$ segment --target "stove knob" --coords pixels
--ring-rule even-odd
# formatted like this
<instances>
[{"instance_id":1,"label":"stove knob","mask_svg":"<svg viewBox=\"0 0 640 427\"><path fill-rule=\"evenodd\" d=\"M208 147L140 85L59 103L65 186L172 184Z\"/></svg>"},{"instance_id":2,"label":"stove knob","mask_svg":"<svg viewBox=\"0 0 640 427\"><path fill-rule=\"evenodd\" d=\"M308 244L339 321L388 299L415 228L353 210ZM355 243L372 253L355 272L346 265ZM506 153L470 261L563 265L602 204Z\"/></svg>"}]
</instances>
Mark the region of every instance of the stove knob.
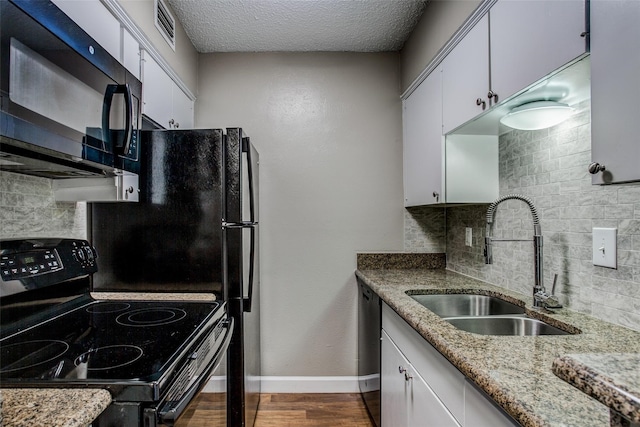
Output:
<instances>
[{"instance_id":1,"label":"stove knob","mask_svg":"<svg viewBox=\"0 0 640 427\"><path fill-rule=\"evenodd\" d=\"M93 262L94 258L94 255L92 250L91 247L87 246L83 247L83 249L86 254L86 257L89 262Z\"/></svg>"},{"instance_id":2,"label":"stove knob","mask_svg":"<svg viewBox=\"0 0 640 427\"><path fill-rule=\"evenodd\" d=\"M81 249L77 249L79 250L76 250L77 257L78 259L81 263L85 261L86 257L84 251L81 250Z\"/></svg>"}]
</instances>

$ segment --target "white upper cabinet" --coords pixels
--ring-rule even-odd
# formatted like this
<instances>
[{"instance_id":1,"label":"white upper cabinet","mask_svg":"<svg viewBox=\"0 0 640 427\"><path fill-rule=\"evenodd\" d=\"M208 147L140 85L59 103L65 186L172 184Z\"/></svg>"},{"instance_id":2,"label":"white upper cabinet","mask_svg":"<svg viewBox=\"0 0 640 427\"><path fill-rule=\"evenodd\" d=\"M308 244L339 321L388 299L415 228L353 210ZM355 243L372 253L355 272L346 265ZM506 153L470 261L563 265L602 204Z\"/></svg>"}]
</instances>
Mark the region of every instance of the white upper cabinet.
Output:
<instances>
[{"instance_id":1,"label":"white upper cabinet","mask_svg":"<svg viewBox=\"0 0 640 427\"><path fill-rule=\"evenodd\" d=\"M172 117L172 86L173 82L171 78L153 58L145 52L142 67L143 97L143 113L164 128L169 128Z\"/></svg>"},{"instance_id":2,"label":"white upper cabinet","mask_svg":"<svg viewBox=\"0 0 640 427\"><path fill-rule=\"evenodd\" d=\"M498 102L505 100L550 73L578 57L586 51L586 13L584 0L500 0L489 10L490 22L490 52L491 90L498 98Z\"/></svg>"},{"instance_id":3,"label":"white upper cabinet","mask_svg":"<svg viewBox=\"0 0 640 427\"><path fill-rule=\"evenodd\" d=\"M194 127L194 102L172 81L173 84L172 89L172 103L173 111L174 127L182 129L189 129Z\"/></svg>"},{"instance_id":4,"label":"white upper cabinet","mask_svg":"<svg viewBox=\"0 0 640 427\"><path fill-rule=\"evenodd\" d=\"M444 186L443 175L444 155L442 129L442 92L441 73L440 69L435 69L403 103L403 168L405 207L415 206L439 203L444 201Z\"/></svg>"},{"instance_id":5,"label":"white upper cabinet","mask_svg":"<svg viewBox=\"0 0 640 427\"><path fill-rule=\"evenodd\" d=\"M122 39L123 43L122 62L129 72L131 72L136 78L140 80L140 66L141 62L140 51L140 46L138 42L124 27L122 30Z\"/></svg>"},{"instance_id":6,"label":"white upper cabinet","mask_svg":"<svg viewBox=\"0 0 640 427\"><path fill-rule=\"evenodd\" d=\"M75 22L117 60L121 60L120 29L120 23L104 6L99 0L86 0L82 1L74 0L52 0L53 3Z\"/></svg>"},{"instance_id":7,"label":"white upper cabinet","mask_svg":"<svg viewBox=\"0 0 640 427\"><path fill-rule=\"evenodd\" d=\"M637 127L640 117L637 101L640 97L639 71L640 67L640 2L636 0L591 0L591 121L592 161L605 166L605 171L593 170L592 184L607 184L640 180L640 169L638 165L640 150Z\"/></svg>"},{"instance_id":8,"label":"white upper cabinet","mask_svg":"<svg viewBox=\"0 0 640 427\"><path fill-rule=\"evenodd\" d=\"M489 21L486 14L465 36L446 57L442 63L442 82L443 130L445 134L481 113L490 106L486 96L489 89L489 58L488 53L489 39Z\"/></svg>"},{"instance_id":9,"label":"white upper cabinet","mask_svg":"<svg viewBox=\"0 0 640 427\"><path fill-rule=\"evenodd\" d=\"M586 31L586 8L584 0L498 0L461 40L443 60L443 128L445 135L494 106L504 101L587 52Z\"/></svg>"},{"instance_id":10,"label":"white upper cabinet","mask_svg":"<svg viewBox=\"0 0 640 427\"><path fill-rule=\"evenodd\" d=\"M493 135L470 136L466 135L451 135L443 136L442 123L443 112L442 83L442 71L438 68L429 74L426 78L403 103L403 168L405 207L453 203L490 203L498 197L499 180L498 175L498 137Z\"/></svg>"},{"instance_id":11,"label":"white upper cabinet","mask_svg":"<svg viewBox=\"0 0 640 427\"><path fill-rule=\"evenodd\" d=\"M143 113L164 128L168 129L175 128L186 129L193 128L194 123L193 102L178 86L173 80L155 60L149 55L145 53L143 64Z\"/></svg>"}]
</instances>

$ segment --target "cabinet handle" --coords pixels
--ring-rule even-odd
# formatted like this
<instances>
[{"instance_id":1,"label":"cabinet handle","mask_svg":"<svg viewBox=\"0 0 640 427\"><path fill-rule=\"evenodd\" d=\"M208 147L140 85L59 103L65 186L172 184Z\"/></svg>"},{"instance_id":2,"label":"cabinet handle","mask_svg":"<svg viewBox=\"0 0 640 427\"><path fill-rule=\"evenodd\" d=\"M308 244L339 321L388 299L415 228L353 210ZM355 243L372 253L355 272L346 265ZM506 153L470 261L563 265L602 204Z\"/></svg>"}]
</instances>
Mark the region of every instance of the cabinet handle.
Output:
<instances>
[{"instance_id":1,"label":"cabinet handle","mask_svg":"<svg viewBox=\"0 0 640 427\"><path fill-rule=\"evenodd\" d=\"M436 202L439 202L439 193L434 191L432 194L433 194L433 196L436 200Z\"/></svg>"},{"instance_id":2,"label":"cabinet handle","mask_svg":"<svg viewBox=\"0 0 640 427\"><path fill-rule=\"evenodd\" d=\"M605 165L600 164L596 162L592 162L588 167L588 171L592 174L596 174L599 172L605 171Z\"/></svg>"},{"instance_id":3,"label":"cabinet handle","mask_svg":"<svg viewBox=\"0 0 640 427\"><path fill-rule=\"evenodd\" d=\"M404 375L405 377L405 381L409 381L413 379L413 378L409 373L405 371Z\"/></svg>"},{"instance_id":4,"label":"cabinet handle","mask_svg":"<svg viewBox=\"0 0 640 427\"><path fill-rule=\"evenodd\" d=\"M488 98L491 99L495 97L495 100L497 103L498 97L497 93L496 93L491 90L490 90L487 95Z\"/></svg>"},{"instance_id":5,"label":"cabinet handle","mask_svg":"<svg viewBox=\"0 0 640 427\"><path fill-rule=\"evenodd\" d=\"M481 106L482 106L483 111L484 110L486 106L486 102L480 98L477 98L476 101L476 105Z\"/></svg>"},{"instance_id":6,"label":"cabinet handle","mask_svg":"<svg viewBox=\"0 0 640 427\"><path fill-rule=\"evenodd\" d=\"M400 366L398 368L400 374L405 373L406 373L406 369L404 367Z\"/></svg>"}]
</instances>

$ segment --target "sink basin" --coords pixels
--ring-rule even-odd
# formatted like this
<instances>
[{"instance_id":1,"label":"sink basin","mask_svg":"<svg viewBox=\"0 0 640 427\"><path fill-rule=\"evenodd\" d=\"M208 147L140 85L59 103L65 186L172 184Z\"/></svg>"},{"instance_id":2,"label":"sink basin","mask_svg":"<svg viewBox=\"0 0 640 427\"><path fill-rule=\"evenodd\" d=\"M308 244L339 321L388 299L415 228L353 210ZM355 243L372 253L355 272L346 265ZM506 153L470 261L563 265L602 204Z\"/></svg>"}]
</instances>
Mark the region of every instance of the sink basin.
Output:
<instances>
[{"instance_id":1,"label":"sink basin","mask_svg":"<svg viewBox=\"0 0 640 427\"><path fill-rule=\"evenodd\" d=\"M414 300L441 317L480 316L515 314L524 314L524 307L519 306L495 297L483 295L469 294L430 294L426 295L410 295Z\"/></svg>"},{"instance_id":2,"label":"sink basin","mask_svg":"<svg viewBox=\"0 0 640 427\"><path fill-rule=\"evenodd\" d=\"M482 335L532 336L545 335L568 335L569 333L539 320L522 316L484 316L482 317L465 317L449 318L443 319L459 329L469 332Z\"/></svg>"}]
</instances>

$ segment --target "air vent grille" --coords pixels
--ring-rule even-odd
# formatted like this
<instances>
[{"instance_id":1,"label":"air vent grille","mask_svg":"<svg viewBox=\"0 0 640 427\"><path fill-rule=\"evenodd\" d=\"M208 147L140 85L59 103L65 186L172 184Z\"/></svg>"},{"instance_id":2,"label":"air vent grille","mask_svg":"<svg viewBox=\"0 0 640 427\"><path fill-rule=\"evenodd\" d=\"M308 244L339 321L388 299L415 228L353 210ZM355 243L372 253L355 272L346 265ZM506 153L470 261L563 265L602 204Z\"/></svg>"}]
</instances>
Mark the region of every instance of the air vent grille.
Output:
<instances>
[{"instance_id":1,"label":"air vent grille","mask_svg":"<svg viewBox=\"0 0 640 427\"><path fill-rule=\"evenodd\" d=\"M175 19L166 3L162 0L155 0L154 5L155 15L154 19L156 27L170 46L175 52L175 26L176 22Z\"/></svg>"}]
</instances>

